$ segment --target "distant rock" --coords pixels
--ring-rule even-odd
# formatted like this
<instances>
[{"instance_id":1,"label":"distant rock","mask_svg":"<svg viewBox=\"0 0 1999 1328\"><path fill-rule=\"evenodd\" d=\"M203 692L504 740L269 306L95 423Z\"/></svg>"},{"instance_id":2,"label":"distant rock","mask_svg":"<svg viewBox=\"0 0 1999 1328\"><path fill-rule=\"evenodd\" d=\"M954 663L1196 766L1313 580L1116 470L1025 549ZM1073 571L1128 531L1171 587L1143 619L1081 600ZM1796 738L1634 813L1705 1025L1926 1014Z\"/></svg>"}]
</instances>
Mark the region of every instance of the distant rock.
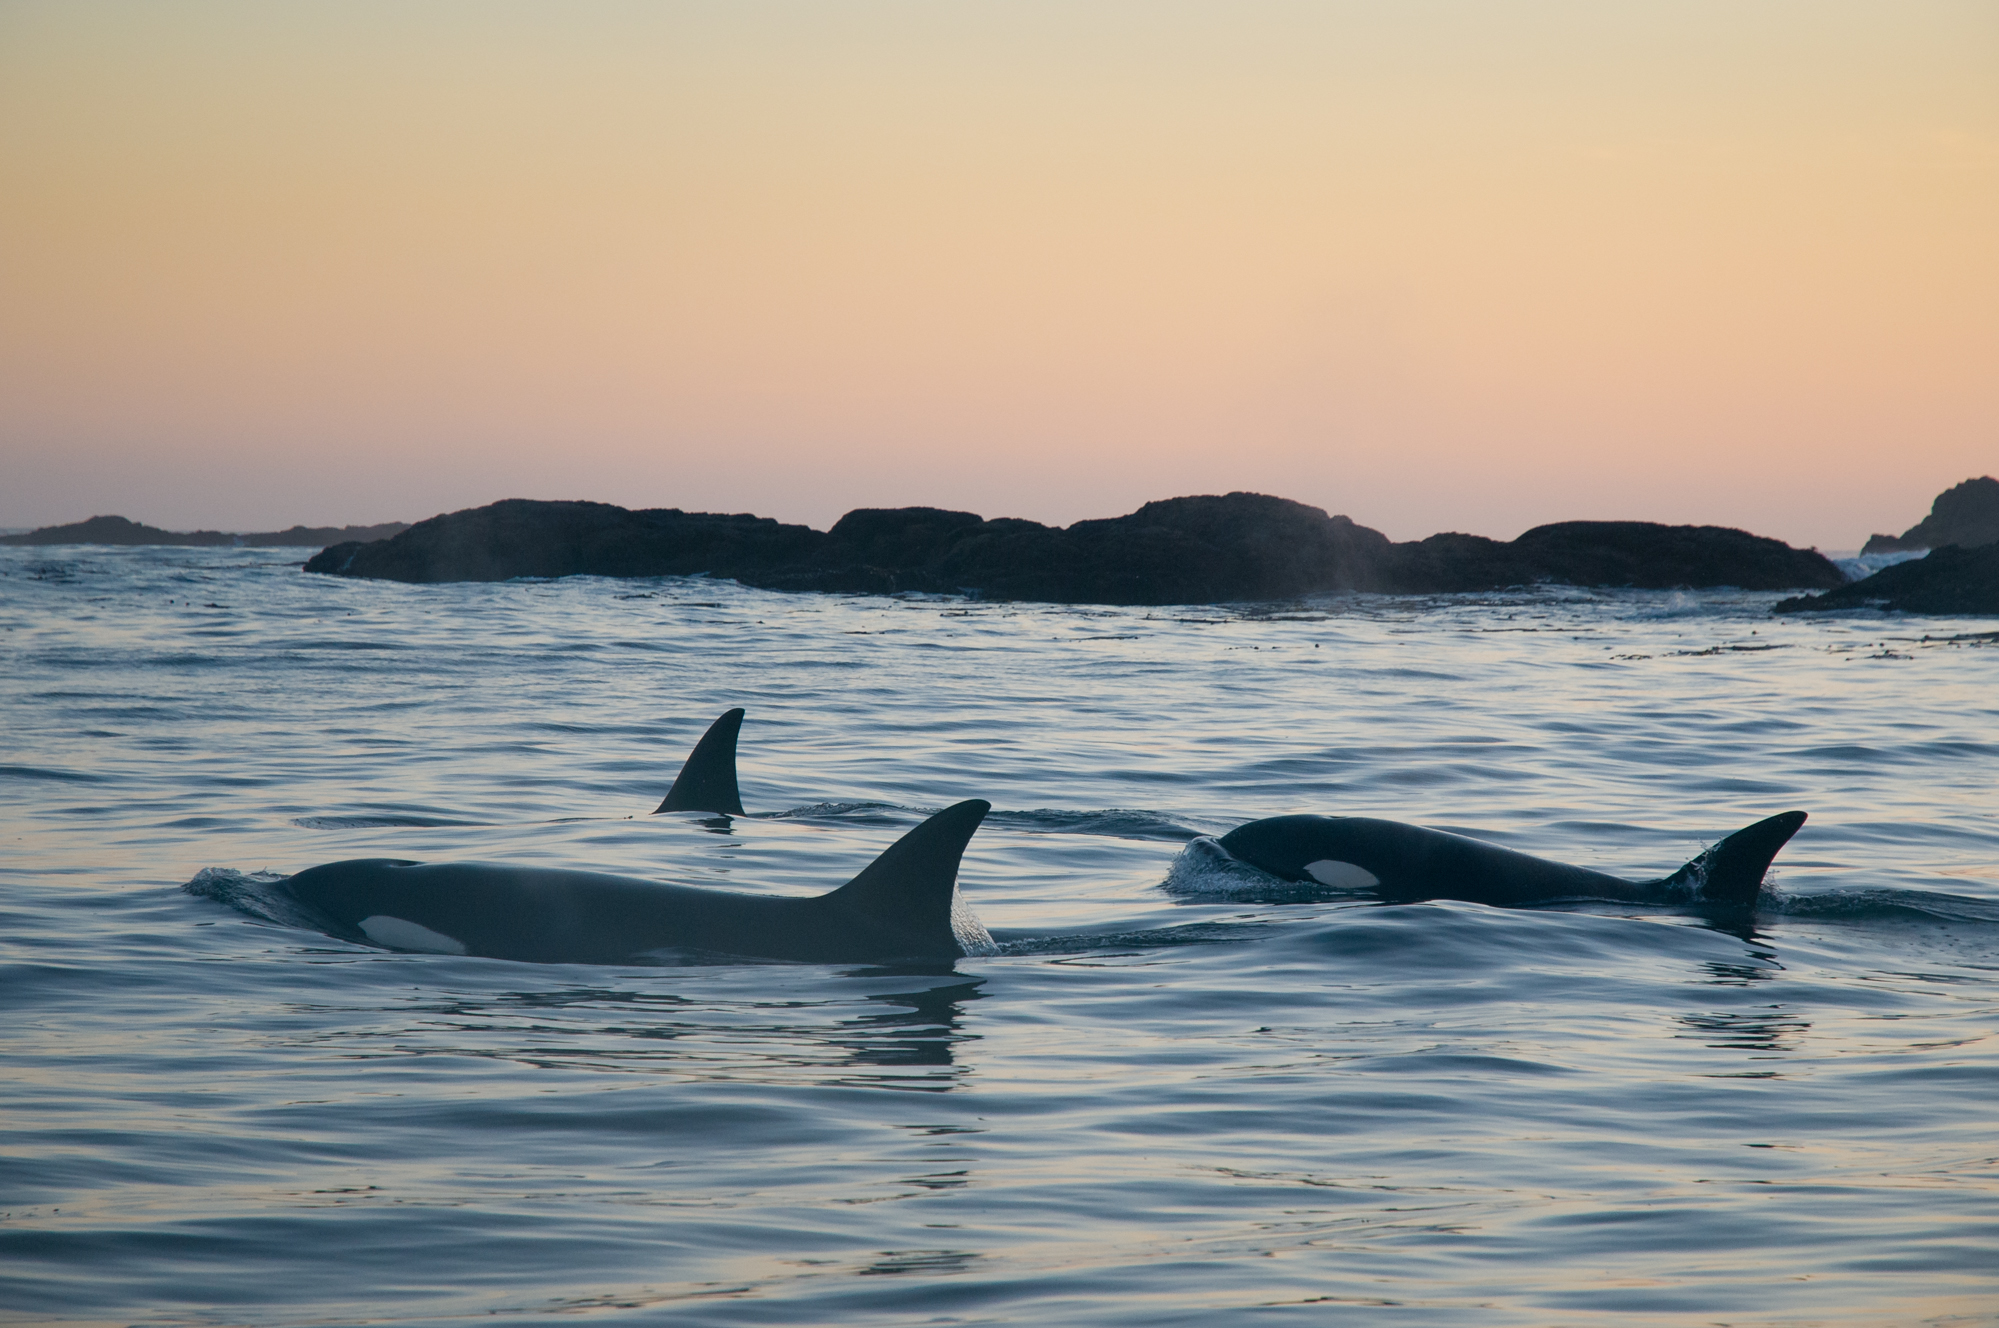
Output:
<instances>
[{"instance_id":1,"label":"distant rock","mask_svg":"<svg viewBox=\"0 0 1999 1328\"><path fill-rule=\"evenodd\" d=\"M343 540L364 541L389 538L407 528L406 523L385 523L377 525L315 528L295 526L283 531L242 534L215 531L171 532L111 514L69 524L42 528L23 534L0 537L0 545L34 545L91 544L128 546L215 547L318 547Z\"/></svg>"},{"instance_id":2,"label":"distant rock","mask_svg":"<svg viewBox=\"0 0 1999 1328\"><path fill-rule=\"evenodd\" d=\"M1572 522L1535 528L1510 544L1462 534L1399 545L1346 517L1282 498L1238 492L1160 500L1122 517L1081 521L1065 528L936 508L857 509L824 533L755 516L626 509L609 504L516 499L430 518L387 540L334 543L305 564L309 572L413 582L478 581L585 574L628 577L707 573L770 589L859 593L935 592L975 594L989 599L1148 605L1282 599L1355 591L1411 593L1492 589L1554 580L1587 586L1813 588L1841 585L1840 571L1818 554L1732 529L1629 522Z\"/></svg>"},{"instance_id":3,"label":"distant rock","mask_svg":"<svg viewBox=\"0 0 1999 1328\"><path fill-rule=\"evenodd\" d=\"M1934 550L1927 557L1899 563L1825 594L1785 599L1773 607L1776 613L1855 611L1873 609L1937 615L1999 615L1999 543L1990 543L1974 548L1948 546Z\"/></svg>"},{"instance_id":4,"label":"distant rock","mask_svg":"<svg viewBox=\"0 0 1999 1328\"><path fill-rule=\"evenodd\" d=\"M1276 497L1237 491L1223 496L1192 496L1152 502L1124 517L1076 522L1062 532L1068 545L1061 565L1037 576L968 549L968 563L992 568L988 575L1005 598L1041 598L1036 584L1063 591L1064 601L1155 604L1281 599L1313 594L1390 589L1381 569L1392 545L1381 533L1315 507Z\"/></svg>"},{"instance_id":5,"label":"distant rock","mask_svg":"<svg viewBox=\"0 0 1999 1328\"><path fill-rule=\"evenodd\" d=\"M1839 569L1820 554L1731 528L1707 526L1671 526L1646 522L1573 521L1534 527L1509 544L1464 534L1438 534L1420 542L1395 545L1383 578L1399 590L1438 592L1487 590L1549 581L1579 586L1651 589L1730 587L1753 590L1833 587L1845 581Z\"/></svg>"},{"instance_id":6,"label":"distant rock","mask_svg":"<svg viewBox=\"0 0 1999 1328\"><path fill-rule=\"evenodd\" d=\"M893 509L859 508L845 515L800 558L776 562L761 568L740 568L733 574L746 583L772 589L849 593L956 590L935 568L952 546L992 526L977 514L926 507Z\"/></svg>"},{"instance_id":7,"label":"distant rock","mask_svg":"<svg viewBox=\"0 0 1999 1328\"><path fill-rule=\"evenodd\" d=\"M1749 591L1842 585L1845 578L1833 563L1815 550L1798 550L1781 541L1732 528L1709 526L1669 526L1655 523L1574 521L1534 527L1513 542L1515 549L1547 569L1550 579L1581 585L1661 589L1727 586Z\"/></svg>"},{"instance_id":8,"label":"distant rock","mask_svg":"<svg viewBox=\"0 0 1999 1328\"><path fill-rule=\"evenodd\" d=\"M306 571L409 582L492 581L523 577L549 578L580 574L632 577L710 573L726 576L805 559L829 537L819 532L750 515L688 513L675 509L630 510L603 503L509 499L483 507L432 517L384 541L344 541L320 552L305 564Z\"/></svg>"},{"instance_id":9,"label":"distant rock","mask_svg":"<svg viewBox=\"0 0 1999 1328\"><path fill-rule=\"evenodd\" d=\"M1154 502L1128 516L1056 528L1029 521L926 508L856 509L825 533L753 516L628 509L600 503L512 500L429 519L384 542L340 542L306 563L309 572L421 582L594 574L619 577L709 573L772 589L883 593L903 591L966 592L1002 599L1149 604L1283 597L1375 587L1374 563L1389 546L1385 537L1316 508L1262 495L1234 494Z\"/></svg>"},{"instance_id":10,"label":"distant rock","mask_svg":"<svg viewBox=\"0 0 1999 1328\"><path fill-rule=\"evenodd\" d=\"M916 590L974 593L990 599L1146 605L1264 599L1379 588L1378 562L1390 546L1385 536L1314 507L1265 495L1233 493L1155 501L1124 517L1080 521L1064 529L1018 519L983 520L974 514L926 508L864 509L847 515L830 530L815 567L782 569L742 579L771 588L859 591Z\"/></svg>"},{"instance_id":11,"label":"distant rock","mask_svg":"<svg viewBox=\"0 0 1999 1328\"><path fill-rule=\"evenodd\" d=\"M390 522L364 526L349 525L342 527L307 527L296 525L282 531L249 533L236 537L241 545L247 547L320 547L343 540L365 542L390 538L409 528L407 522Z\"/></svg>"},{"instance_id":12,"label":"distant rock","mask_svg":"<svg viewBox=\"0 0 1999 1328\"><path fill-rule=\"evenodd\" d=\"M1899 536L1873 534L1862 549L1862 556L1910 550L1936 549L1951 545L1975 547L1999 542L1999 481L1989 476L1969 479L1937 495L1929 515Z\"/></svg>"},{"instance_id":13,"label":"distant rock","mask_svg":"<svg viewBox=\"0 0 1999 1328\"><path fill-rule=\"evenodd\" d=\"M134 522L122 516L100 515L81 522L38 529L25 534L0 537L0 544L17 545L95 544L128 546L153 545L192 547L229 546L235 542L235 535L217 531L172 532Z\"/></svg>"}]
</instances>

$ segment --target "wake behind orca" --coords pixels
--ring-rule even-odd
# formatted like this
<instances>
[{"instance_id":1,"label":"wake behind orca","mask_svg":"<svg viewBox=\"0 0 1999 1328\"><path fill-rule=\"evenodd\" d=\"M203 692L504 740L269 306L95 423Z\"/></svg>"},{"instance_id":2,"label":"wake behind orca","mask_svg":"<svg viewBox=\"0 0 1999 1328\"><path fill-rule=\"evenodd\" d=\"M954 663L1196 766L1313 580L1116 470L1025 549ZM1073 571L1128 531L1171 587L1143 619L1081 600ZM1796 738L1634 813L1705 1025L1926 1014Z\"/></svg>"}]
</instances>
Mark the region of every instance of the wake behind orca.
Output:
<instances>
[{"instance_id":1,"label":"wake behind orca","mask_svg":"<svg viewBox=\"0 0 1999 1328\"><path fill-rule=\"evenodd\" d=\"M699 950L775 959L833 963L947 959L993 951L993 941L957 890L957 875L964 848L990 808L986 801L968 800L942 810L900 838L850 882L824 895L806 898L749 895L583 871L472 863L425 864L395 859L350 860L309 868L277 886L338 935L392 949L542 962L621 963L658 950Z\"/></svg>"},{"instance_id":2,"label":"wake behind orca","mask_svg":"<svg viewBox=\"0 0 1999 1328\"><path fill-rule=\"evenodd\" d=\"M1509 906L1568 900L1600 900L1735 909L1752 905L1772 859L1808 817L1801 811L1786 811L1731 834L1666 877L1642 883L1544 859L1448 832L1375 818L1292 815L1253 821L1216 839L1197 839L1190 848L1195 853L1219 853L1282 879L1371 892L1393 903L1445 899Z\"/></svg>"}]
</instances>

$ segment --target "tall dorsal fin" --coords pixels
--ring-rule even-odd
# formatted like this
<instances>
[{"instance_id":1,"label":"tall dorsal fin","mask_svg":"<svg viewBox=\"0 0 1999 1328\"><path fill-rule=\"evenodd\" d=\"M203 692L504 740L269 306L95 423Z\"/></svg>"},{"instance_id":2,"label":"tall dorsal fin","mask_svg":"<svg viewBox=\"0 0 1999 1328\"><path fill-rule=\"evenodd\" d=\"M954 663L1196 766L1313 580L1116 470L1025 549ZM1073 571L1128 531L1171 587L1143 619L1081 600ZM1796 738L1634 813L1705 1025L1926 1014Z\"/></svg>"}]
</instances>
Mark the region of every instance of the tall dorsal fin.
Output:
<instances>
[{"instance_id":1,"label":"tall dorsal fin","mask_svg":"<svg viewBox=\"0 0 1999 1328\"><path fill-rule=\"evenodd\" d=\"M958 898L956 878L965 847L991 807L989 802L973 798L940 811L904 835L848 883L823 898L883 928L906 934L930 948L949 937L960 952L971 953L992 946L990 935Z\"/></svg>"},{"instance_id":2,"label":"tall dorsal fin","mask_svg":"<svg viewBox=\"0 0 1999 1328\"><path fill-rule=\"evenodd\" d=\"M1659 883L1670 897L1683 896L1692 902L1741 906L1754 901L1771 861L1808 817L1804 811L1789 811L1765 819L1732 833Z\"/></svg>"},{"instance_id":3,"label":"tall dorsal fin","mask_svg":"<svg viewBox=\"0 0 1999 1328\"><path fill-rule=\"evenodd\" d=\"M739 707L725 712L714 722L692 750L672 787L654 814L669 811L697 811L743 815L736 775L736 752L738 735L745 711Z\"/></svg>"}]
</instances>

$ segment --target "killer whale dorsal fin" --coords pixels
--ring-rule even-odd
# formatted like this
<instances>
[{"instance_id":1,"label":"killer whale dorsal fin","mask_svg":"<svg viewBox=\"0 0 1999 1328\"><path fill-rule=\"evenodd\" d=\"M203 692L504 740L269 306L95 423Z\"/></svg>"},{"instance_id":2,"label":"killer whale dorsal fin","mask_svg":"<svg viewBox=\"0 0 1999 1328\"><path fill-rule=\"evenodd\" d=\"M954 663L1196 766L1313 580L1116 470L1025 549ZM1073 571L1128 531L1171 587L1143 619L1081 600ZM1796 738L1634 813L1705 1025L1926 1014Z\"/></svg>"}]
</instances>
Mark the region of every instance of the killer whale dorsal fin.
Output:
<instances>
[{"instance_id":1,"label":"killer whale dorsal fin","mask_svg":"<svg viewBox=\"0 0 1999 1328\"><path fill-rule=\"evenodd\" d=\"M1755 899L1771 861L1808 818L1806 812L1793 810L1773 816L1732 833L1659 883L1671 895L1685 895L1695 902L1729 905L1747 905Z\"/></svg>"},{"instance_id":2,"label":"killer whale dorsal fin","mask_svg":"<svg viewBox=\"0 0 1999 1328\"><path fill-rule=\"evenodd\" d=\"M992 939L958 895L957 876L964 849L990 809L990 802L975 799L960 802L935 814L900 838L853 879L822 898L883 927L932 944L948 936L964 954L992 950Z\"/></svg>"},{"instance_id":3,"label":"killer whale dorsal fin","mask_svg":"<svg viewBox=\"0 0 1999 1328\"><path fill-rule=\"evenodd\" d=\"M700 811L745 816L740 800L736 772L736 754L738 735L745 711L739 707L728 710L716 719L692 750L665 798L653 814L669 811Z\"/></svg>"}]
</instances>

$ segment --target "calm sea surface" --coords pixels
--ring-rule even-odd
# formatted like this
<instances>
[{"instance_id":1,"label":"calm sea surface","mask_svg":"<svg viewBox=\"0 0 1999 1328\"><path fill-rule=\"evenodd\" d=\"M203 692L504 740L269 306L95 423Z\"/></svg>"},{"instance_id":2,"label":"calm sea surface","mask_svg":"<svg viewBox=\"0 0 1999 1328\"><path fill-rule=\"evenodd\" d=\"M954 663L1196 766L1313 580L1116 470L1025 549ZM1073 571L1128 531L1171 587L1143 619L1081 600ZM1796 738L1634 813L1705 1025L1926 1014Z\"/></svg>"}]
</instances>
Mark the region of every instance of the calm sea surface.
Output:
<instances>
[{"instance_id":1,"label":"calm sea surface","mask_svg":"<svg viewBox=\"0 0 1999 1328\"><path fill-rule=\"evenodd\" d=\"M1999 649L1990 620L1772 620L1769 595L1571 592L1152 611L779 595L699 579L412 587L303 576L288 550L0 549L0 1318L75 1323L1214 1324L1999 1323ZM555 863L720 887L812 894L842 883L927 811L968 796L994 802L960 878L1004 952L940 967L536 965L372 950L259 920L182 888L204 868L281 873L356 855ZM1752 928L1632 907L1401 906L1168 876L1185 840L1270 814L1309 810L1414 820L1630 877L1662 875L1731 829L1793 806L1813 817L1779 859ZM744 820L647 815L710 720L741 704Z\"/></svg>"}]
</instances>

